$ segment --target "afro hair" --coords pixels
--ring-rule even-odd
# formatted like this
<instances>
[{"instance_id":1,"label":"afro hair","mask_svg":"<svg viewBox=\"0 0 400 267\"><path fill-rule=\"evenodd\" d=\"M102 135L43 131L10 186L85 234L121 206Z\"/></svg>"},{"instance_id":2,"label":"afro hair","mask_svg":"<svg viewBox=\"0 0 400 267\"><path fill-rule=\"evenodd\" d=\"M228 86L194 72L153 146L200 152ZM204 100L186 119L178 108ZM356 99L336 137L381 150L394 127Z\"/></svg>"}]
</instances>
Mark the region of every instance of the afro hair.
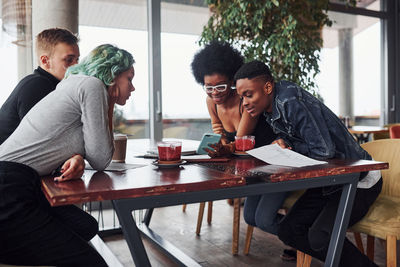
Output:
<instances>
[{"instance_id":1,"label":"afro hair","mask_svg":"<svg viewBox=\"0 0 400 267\"><path fill-rule=\"evenodd\" d=\"M273 78L270 71L269 67L264 63L260 61L256 60L249 62L240 67L240 68L236 73L234 76L234 80L236 81L240 79L252 79L256 77L263 76L264 76L265 80L268 81L273 81Z\"/></svg>"},{"instance_id":2,"label":"afro hair","mask_svg":"<svg viewBox=\"0 0 400 267\"><path fill-rule=\"evenodd\" d=\"M228 77L228 79L233 80L235 72L242 66L244 61L242 56L240 52L232 47L229 43L213 41L205 46L204 48L196 53L191 64L192 72L197 82L203 85L204 83L204 75L220 74Z\"/></svg>"}]
</instances>

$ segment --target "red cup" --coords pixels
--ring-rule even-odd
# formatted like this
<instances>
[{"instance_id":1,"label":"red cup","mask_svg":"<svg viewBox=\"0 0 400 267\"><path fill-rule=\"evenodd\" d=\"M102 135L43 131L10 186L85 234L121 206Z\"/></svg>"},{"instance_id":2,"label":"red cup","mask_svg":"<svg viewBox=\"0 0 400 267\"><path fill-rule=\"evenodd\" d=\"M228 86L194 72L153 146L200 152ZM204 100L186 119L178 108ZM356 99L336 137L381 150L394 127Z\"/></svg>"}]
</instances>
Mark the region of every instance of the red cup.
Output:
<instances>
[{"instance_id":1,"label":"red cup","mask_svg":"<svg viewBox=\"0 0 400 267\"><path fill-rule=\"evenodd\" d=\"M159 142L157 143L158 151L158 155L159 161L180 161L181 157L181 153L182 143L179 141L162 141L164 142Z\"/></svg>"},{"instance_id":2,"label":"red cup","mask_svg":"<svg viewBox=\"0 0 400 267\"><path fill-rule=\"evenodd\" d=\"M244 136L238 137L240 136L235 136L235 147L236 151L246 151L254 148L255 144L255 136Z\"/></svg>"}]
</instances>

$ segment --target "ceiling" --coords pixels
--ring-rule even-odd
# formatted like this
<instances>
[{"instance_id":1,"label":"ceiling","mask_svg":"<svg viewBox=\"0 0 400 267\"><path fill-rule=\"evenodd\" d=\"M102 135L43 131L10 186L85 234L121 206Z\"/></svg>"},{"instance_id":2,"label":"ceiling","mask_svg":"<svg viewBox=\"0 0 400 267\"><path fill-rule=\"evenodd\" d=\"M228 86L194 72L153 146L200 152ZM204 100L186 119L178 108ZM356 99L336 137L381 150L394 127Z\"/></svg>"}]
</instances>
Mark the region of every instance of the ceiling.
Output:
<instances>
[{"instance_id":1,"label":"ceiling","mask_svg":"<svg viewBox=\"0 0 400 267\"><path fill-rule=\"evenodd\" d=\"M87 26L107 27L116 28L142 30L147 30L147 0L79 0L79 24ZM202 31L203 26L207 23L210 13L208 7L204 4L204 0L166 0L161 2L161 28L162 32L199 35ZM380 20L362 16L349 15L335 12L328 12L329 16L334 22L333 28L325 27L323 31L324 47L336 47L338 43L337 30L343 28L352 28L355 35ZM357 0L357 6L375 10L379 10L380 0ZM340 0L331 0L331 2L337 3L341 3ZM0 0L0 4L5 0Z\"/></svg>"},{"instance_id":2,"label":"ceiling","mask_svg":"<svg viewBox=\"0 0 400 267\"><path fill-rule=\"evenodd\" d=\"M128 29L143 30L147 30L147 0L142 0L80 0L79 5L79 24L89 26L93 26L117 28ZM176 1L162 1L161 6L161 30L164 32L200 35L204 24L208 21L209 11L207 7L198 3L204 1L179 1L181 4ZM193 2L194 5L189 5L188 2Z\"/></svg>"}]
</instances>

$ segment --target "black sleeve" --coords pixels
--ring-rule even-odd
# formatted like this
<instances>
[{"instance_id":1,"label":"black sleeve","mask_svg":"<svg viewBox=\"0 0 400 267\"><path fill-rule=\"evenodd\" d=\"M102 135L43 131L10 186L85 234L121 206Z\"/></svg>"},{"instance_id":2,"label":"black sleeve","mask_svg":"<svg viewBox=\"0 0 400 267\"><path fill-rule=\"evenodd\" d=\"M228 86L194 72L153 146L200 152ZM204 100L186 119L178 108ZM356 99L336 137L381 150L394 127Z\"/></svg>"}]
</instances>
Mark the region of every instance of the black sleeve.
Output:
<instances>
[{"instance_id":1,"label":"black sleeve","mask_svg":"<svg viewBox=\"0 0 400 267\"><path fill-rule=\"evenodd\" d=\"M46 78L40 77L36 77L30 80L23 86L22 86L18 96L17 110L20 120L26 115L31 108L49 93L54 90L54 86Z\"/></svg>"}]
</instances>

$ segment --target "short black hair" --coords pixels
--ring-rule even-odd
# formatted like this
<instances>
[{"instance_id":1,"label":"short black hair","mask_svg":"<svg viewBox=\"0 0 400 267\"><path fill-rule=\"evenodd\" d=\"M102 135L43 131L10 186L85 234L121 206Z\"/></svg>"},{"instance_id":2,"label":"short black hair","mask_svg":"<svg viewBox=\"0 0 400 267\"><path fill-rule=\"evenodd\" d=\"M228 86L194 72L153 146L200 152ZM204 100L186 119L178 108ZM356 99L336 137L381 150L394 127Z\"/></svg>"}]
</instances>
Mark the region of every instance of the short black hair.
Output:
<instances>
[{"instance_id":1,"label":"short black hair","mask_svg":"<svg viewBox=\"0 0 400 267\"><path fill-rule=\"evenodd\" d=\"M204 76L206 75L219 74L227 76L229 80L233 81L234 75L238 69L242 66L244 61L243 57L239 51L233 48L230 44L226 42L213 41L208 44L202 49L196 53L191 64L192 72L194 76L196 81L201 84L204 84Z\"/></svg>"},{"instance_id":2,"label":"short black hair","mask_svg":"<svg viewBox=\"0 0 400 267\"><path fill-rule=\"evenodd\" d=\"M265 80L273 82L273 78L270 70L268 66L264 63L260 61L256 60L244 64L244 65L238 70L234 76L234 80L236 81L240 79L252 79L256 77L263 76L264 76Z\"/></svg>"}]
</instances>

